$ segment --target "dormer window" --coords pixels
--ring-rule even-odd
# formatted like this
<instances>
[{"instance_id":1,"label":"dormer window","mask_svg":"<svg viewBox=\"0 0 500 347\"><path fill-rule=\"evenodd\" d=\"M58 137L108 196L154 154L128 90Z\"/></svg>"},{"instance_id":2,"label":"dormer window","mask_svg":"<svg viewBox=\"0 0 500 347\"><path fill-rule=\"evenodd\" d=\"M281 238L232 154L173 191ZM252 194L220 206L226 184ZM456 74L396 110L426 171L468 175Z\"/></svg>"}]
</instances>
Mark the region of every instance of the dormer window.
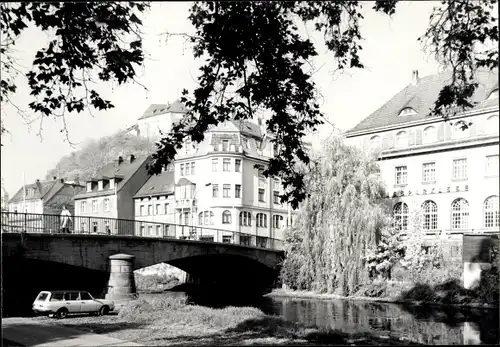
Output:
<instances>
[{"instance_id":1,"label":"dormer window","mask_svg":"<svg viewBox=\"0 0 500 347\"><path fill-rule=\"evenodd\" d=\"M109 189L114 189L115 185L115 179L113 178L112 177L109 181Z\"/></svg>"},{"instance_id":2,"label":"dormer window","mask_svg":"<svg viewBox=\"0 0 500 347\"><path fill-rule=\"evenodd\" d=\"M412 108L410 107L405 107L400 111L399 116L403 116L402 117L416 114L418 113Z\"/></svg>"},{"instance_id":3,"label":"dormer window","mask_svg":"<svg viewBox=\"0 0 500 347\"><path fill-rule=\"evenodd\" d=\"M33 195L34 193L34 189L30 188L27 190L27 195Z\"/></svg>"},{"instance_id":4,"label":"dormer window","mask_svg":"<svg viewBox=\"0 0 500 347\"><path fill-rule=\"evenodd\" d=\"M229 140L222 140L222 151L229 151Z\"/></svg>"},{"instance_id":5,"label":"dormer window","mask_svg":"<svg viewBox=\"0 0 500 347\"><path fill-rule=\"evenodd\" d=\"M487 99L487 100L498 99L499 97L499 89L497 88L498 89L494 89L490 94Z\"/></svg>"},{"instance_id":6,"label":"dormer window","mask_svg":"<svg viewBox=\"0 0 500 347\"><path fill-rule=\"evenodd\" d=\"M375 149L379 149L381 145L381 140L380 136L374 135L376 136L371 137L370 140L370 148Z\"/></svg>"},{"instance_id":7,"label":"dormer window","mask_svg":"<svg viewBox=\"0 0 500 347\"><path fill-rule=\"evenodd\" d=\"M99 180L98 183L98 191L104 190L103 189L103 180Z\"/></svg>"},{"instance_id":8,"label":"dormer window","mask_svg":"<svg viewBox=\"0 0 500 347\"><path fill-rule=\"evenodd\" d=\"M87 182L86 187L87 189L86 190L87 192L91 192L92 190L92 182Z\"/></svg>"},{"instance_id":9,"label":"dormer window","mask_svg":"<svg viewBox=\"0 0 500 347\"><path fill-rule=\"evenodd\" d=\"M401 148L408 147L408 135L405 131L401 131L396 134L396 140L395 147L397 148Z\"/></svg>"}]
</instances>

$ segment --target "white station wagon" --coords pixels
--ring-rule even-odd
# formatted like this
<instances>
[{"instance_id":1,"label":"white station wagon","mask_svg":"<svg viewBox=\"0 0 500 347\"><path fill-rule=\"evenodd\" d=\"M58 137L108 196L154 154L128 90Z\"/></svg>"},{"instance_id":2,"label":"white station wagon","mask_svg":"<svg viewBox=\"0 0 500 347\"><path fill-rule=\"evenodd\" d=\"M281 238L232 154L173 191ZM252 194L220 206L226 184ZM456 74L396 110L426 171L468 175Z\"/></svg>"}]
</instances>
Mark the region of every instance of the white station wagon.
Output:
<instances>
[{"instance_id":1,"label":"white station wagon","mask_svg":"<svg viewBox=\"0 0 500 347\"><path fill-rule=\"evenodd\" d=\"M87 313L102 315L105 315L114 310L115 306L113 301L93 298L89 292L85 291L68 290L66 291L43 291L39 293L32 306L33 311L38 314L48 314L60 319L65 318L68 314Z\"/></svg>"}]
</instances>

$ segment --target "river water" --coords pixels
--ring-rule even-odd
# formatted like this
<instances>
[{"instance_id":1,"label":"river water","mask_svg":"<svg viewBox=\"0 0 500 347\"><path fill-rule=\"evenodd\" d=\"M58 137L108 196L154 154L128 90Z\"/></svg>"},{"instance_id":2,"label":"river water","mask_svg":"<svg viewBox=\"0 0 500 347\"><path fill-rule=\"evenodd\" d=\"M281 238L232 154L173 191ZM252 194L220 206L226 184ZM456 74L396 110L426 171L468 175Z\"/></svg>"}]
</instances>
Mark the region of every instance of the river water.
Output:
<instances>
[{"instance_id":1,"label":"river water","mask_svg":"<svg viewBox=\"0 0 500 347\"><path fill-rule=\"evenodd\" d=\"M379 335L390 334L408 338L413 341L431 345L446 344L499 344L499 309L463 309L444 307L437 308L409 306L396 304L340 300L286 298L282 297L264 297L245 305L257 307L267 314L278 315L286 320L323 328L336 329L346 332L362 332L375 333ZM227 305L220 302L215 303L205 299L189 299L194 304L215 307L222 307ZM147 294L150 295L187 296L182 292L166 292L159 294Z\"/></svg>"}]
</instances>

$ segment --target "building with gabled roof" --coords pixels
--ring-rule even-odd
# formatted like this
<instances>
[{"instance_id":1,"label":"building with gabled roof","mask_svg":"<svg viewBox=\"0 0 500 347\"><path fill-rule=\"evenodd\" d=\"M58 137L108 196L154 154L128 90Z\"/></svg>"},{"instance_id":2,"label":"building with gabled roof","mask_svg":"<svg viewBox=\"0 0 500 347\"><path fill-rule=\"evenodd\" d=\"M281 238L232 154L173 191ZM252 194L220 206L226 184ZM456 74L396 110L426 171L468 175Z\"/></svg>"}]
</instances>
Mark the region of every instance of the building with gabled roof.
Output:
<instances>
[{"instance_id":1,"label":"building with gabled roof","mask_svg":"<svg viewBox=\"0 0 500 347\"><path fill-rule=\"evenodd\" d=\"M101 217L134 220L134 204L133 197L150 177L146 166L151 161L151 156L145 156L137 157L134 155L130 155L126 158L120 157L115 161L104 166L102 170L94 177L85 182L85 189L79 194L75 196L75 215L86 217ZM78 227L94 230L93 226L83 225ZM114 230L113 226L107 225L112 230ZM99 229L107 226L98 226Z\"/></svg>"},{"instance_id":2,"label":"building with gabled roof","mask_svg":"<svg viewBox=\"0 0 500 347\"><path fill-rule=\"evenodd\" d=\"M345 134L347 143L375 153L379 161L380 174L387 187L387 197L391 202L395 219L400 229L407 230L411 214L421 215L422 225L429 237L440 237L451 242L450 254L460 256L461 241L463 233L498 233L500 228L499 195L499 124L498 71L478 70L477 75L478 88L470 100L476 105L471 109L453 116L448 121L429 115L441 89L451 81L451 72L444 72L436 75L420 78L415 70L411 83L352 129Z\"/></svg>"}]
</instances>

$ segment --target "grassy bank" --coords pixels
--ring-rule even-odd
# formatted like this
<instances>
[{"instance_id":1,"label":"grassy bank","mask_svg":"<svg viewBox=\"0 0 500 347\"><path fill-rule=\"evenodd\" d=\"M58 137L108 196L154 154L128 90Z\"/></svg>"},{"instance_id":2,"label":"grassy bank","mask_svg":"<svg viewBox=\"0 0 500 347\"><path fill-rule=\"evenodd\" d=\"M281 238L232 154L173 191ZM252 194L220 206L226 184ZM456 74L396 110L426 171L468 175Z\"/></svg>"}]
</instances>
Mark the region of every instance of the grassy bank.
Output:
<instances>
[{"instance_id":1,"label":"grassy bank","mask_svg":"<svg viewBox=\"0 0 500 347\"><path fill-rule=\"evenodd\" d=\"M199 306L186 305L185 299L168 297L140 299L131 302L116 315L100 317L81 316L58 320L46 318L35 318L54 324L58 324L95 333L101 333L113 337L146 345L172 345L177 346L222 345L315 345L319 344L340 345L400 345L417 344L394 336L375 336L367 333L347 334L339 331L319 329L285 321L279 317L266 315L256 308L246 307L229 307L222 309L215 309Z\"/></svg>"}]
</instances>

